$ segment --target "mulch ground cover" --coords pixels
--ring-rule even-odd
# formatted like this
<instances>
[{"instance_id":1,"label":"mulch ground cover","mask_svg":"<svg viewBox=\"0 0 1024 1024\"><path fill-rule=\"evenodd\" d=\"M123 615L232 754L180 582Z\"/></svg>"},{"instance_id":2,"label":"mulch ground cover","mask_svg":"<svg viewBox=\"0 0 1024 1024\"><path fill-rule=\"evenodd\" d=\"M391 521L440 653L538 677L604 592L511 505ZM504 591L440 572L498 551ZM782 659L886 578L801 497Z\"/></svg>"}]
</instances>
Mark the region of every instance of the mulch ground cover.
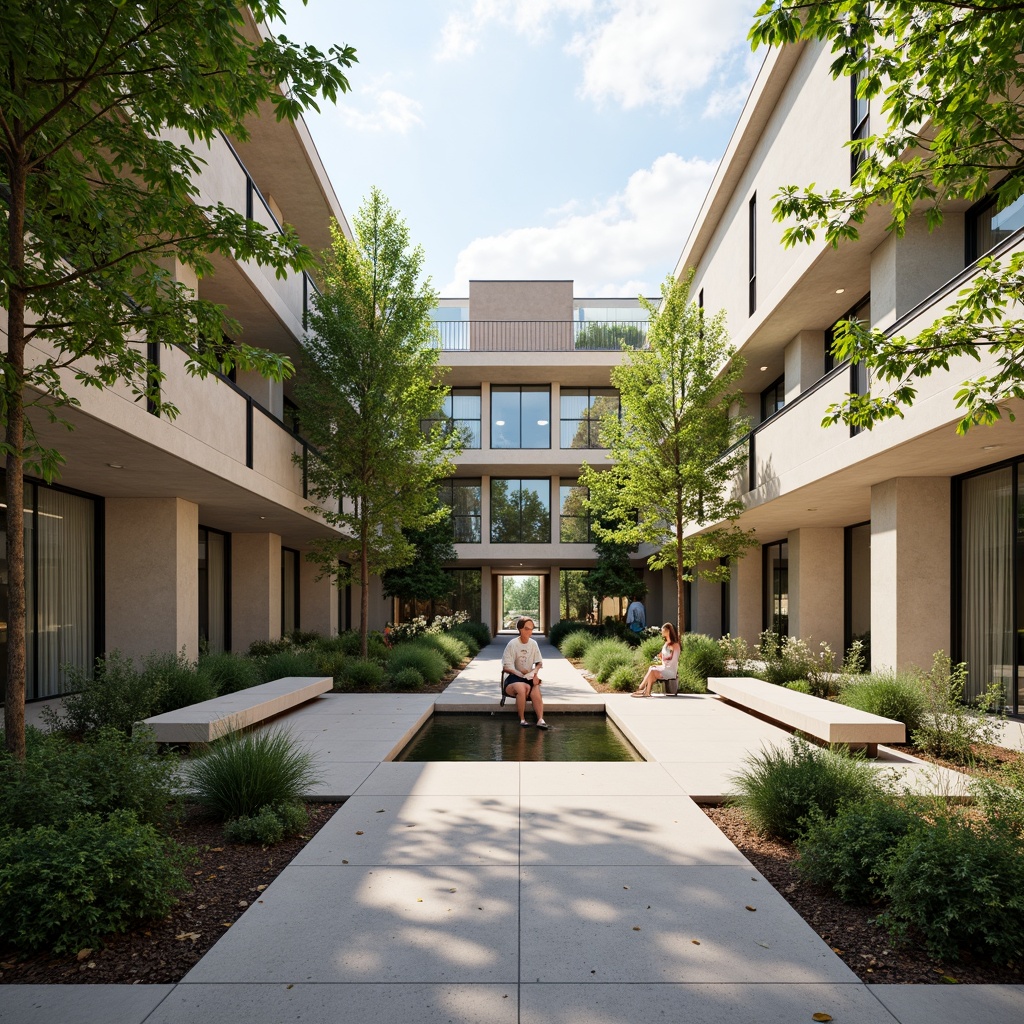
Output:
<instances>
[{"instance_id":1,"label":"mulch ground cover","mask_svg":"<svg viewBox=\"0 0 1024 1024\"><path fill-rule=\"evenodd\" d=\"M22 959L12 950L0 951L0 983L34 984L85 983L167 983L179 981L251 904L260 900L261 893L342 805L325 803L308 805L309 825L300 835L271 847L231 844L224 839L222 826L197 806L188 806L181 821L169 831L172 837L182 845L198 848L199 858L193 870L191 888L166 918L148 922L125 934L110 937L102 948L86 949L64 956L41 954Z\"/></svg>"}]
</instances>

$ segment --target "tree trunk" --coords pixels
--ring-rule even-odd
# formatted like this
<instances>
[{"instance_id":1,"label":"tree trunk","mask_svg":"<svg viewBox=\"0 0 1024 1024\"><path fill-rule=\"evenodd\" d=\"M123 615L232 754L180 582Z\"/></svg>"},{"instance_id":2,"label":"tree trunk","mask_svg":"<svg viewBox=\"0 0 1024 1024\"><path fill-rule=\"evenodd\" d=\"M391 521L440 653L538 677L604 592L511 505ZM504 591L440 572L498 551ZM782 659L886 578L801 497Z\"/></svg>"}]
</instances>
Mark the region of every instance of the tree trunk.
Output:
<instances>
[{"instance_id":1,"label":"tree trunk","mask_svg":"<svg viewBox=\"0 0 1024 1024\"><path fill-rule=\"evenodd\" d=\"M8 446L6 461L6 542L8 607L7 618L7 677L5 691L4 729L6 749L18 760L25 760L26 634L25 605L24 486L24 408L22 390L25 344L25 292L17 282L10 288L8 318L8 403L5 441ZM23 166L14 161L11 170L11 200L9 214L9 260L15 282L22 280L24 265L24 210L26 183Z\"/></svg>"},{"instance_id":2,"label":"tree trunk","mask_svg":"<svg viewBox=\"0 0 1024 1024\"><path fill-rule=\"evenodd\" d=\"M366 659L368 655L368 587L369 583L368 562L368 529L365 510L361 520L360 578L361 582L360 633L360 643L361 657Z\"/></svg>"},{"instance_id":3,"label":"tree trunk","mask_svg":"<svg viewBox=\"0 0 1024 1024\"><path fill-rule=\"evenodd\" d=\"M677 627L680 637L685 633L685 588L683 559L682 522L677 520L676 545L677 596Z\"/></svg>"}]
</instances>

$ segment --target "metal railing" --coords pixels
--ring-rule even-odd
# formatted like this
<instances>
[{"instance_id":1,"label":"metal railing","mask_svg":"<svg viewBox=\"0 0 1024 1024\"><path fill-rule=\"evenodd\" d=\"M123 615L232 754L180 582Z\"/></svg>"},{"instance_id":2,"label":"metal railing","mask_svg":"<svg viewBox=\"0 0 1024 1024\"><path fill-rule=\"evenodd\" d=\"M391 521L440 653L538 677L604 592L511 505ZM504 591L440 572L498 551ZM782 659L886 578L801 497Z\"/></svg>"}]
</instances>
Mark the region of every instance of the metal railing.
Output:
<instances>
[{"instance_id":1,"label":"metal railing","mask_svg":"<svg viewBox=\"0 0 1024 1024\"><path fill-rule=\"evenodd\" d=\"M644 321L436 321L434 325L438 332L438 345L444 352L518 352L619 351L625 348L639 349L646 345L648 322Z\"/></svg>"}]
</instances>

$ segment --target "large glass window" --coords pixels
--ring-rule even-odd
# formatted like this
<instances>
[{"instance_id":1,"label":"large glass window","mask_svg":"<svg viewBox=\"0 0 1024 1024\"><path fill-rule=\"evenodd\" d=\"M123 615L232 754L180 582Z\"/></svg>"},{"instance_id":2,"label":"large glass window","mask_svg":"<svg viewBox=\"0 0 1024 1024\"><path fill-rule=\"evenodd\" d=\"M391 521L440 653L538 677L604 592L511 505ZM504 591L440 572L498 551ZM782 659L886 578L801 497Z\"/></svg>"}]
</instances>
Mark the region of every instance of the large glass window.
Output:
<instances>
[{"instance_id":1,"label":"large glass window","mask_svg":"<svg viewBox=\"0 0 1024 1024\"><path fill-rule=\"evenodd\" d=\"M966 248L967 263L970 263L984 255L1013 233L1024 226L1024 196L1020 196L1013 202L1001 210L997 208L997 197L993 195L984 199L969 212L966 218L967 241Z\"/></svg>"},{"instance_id":2,"label":"large glass window","mask_svg":"<svg viewBox=\"0 0 1024 1024\"><path fill-rule=\"evenodd\" d=\"M464 448L477 449L481 448L481 388L452 388L447 395L441 408L435 416L422 422L421 428L425 434L429 434L437 423L443 424L446 430L452 433L459 432Z\"/></svg>"},{"instance_id":3,"label":"large glass window","mask_svg":"<svg viewBox=\"0 0 1024 1024\"><path fill-rule=\"evenodd\" d=\"M559 538L561 543L592 543L593 539L591 529L590 515L586 505L589 495L588 488L581 486L574 478L560 480L560 507Z\"/></svg>"},{"instance_id":4,"label":"large glass window","mask_svg":"<svg viewBox=\"0 0 1024 1024\"><path fill-rule=\"evenodd\" d=\"M564 449L601 448L600 429L602 420L609 415L620 416L620 398L616 388L569 388L563 387L560 392L560 447Z\"/></svg>"},{"instance_id":5,"label":"large glass window","mask_svg":"<svg viewBox=\"0 0 1024 1024\"><path fill-rule=\"evenodd\" d=\"M281 633L286 635L299 628L300 620L299 560L301 554L296 550L282 547L281 556Z\"/></svg>"},{"instance_id":6,"label":"large glass window","mask_svg":"<svg viewBox=\"0 0 1024 1024\"><path fill-rule=\"evenodd\" d=\"M870 135L869 101L866 97L858 95L859 87L864 78L862 72L850 76L851 96L851 140L855 142L866 139ZM863 148L857 147L851 151L851 181L855 174L860 164L865 158L867 154Z\"/></svg>"},{"instance_id":7,"label":"large glass window","mask_svg":"<svg viewBox=\"0 0 1024 1024\"><path fill-rule=\"evenodd\" d=\"M480 543L482 511L481 506L481 478L452 478L442 482L439 488L439 502L450 507L454 533L455 543Z\"/></svg>"},{"instance_id":8,"label":"large glass window","mask_svg":"<svg viewBox=\"0 0 1024 1024\"><path fill-rule=\"evenodd\" d=\"M870 669L871 583L871 524L867 522L845 528L845 586L844 643L847 650L856 639L863 645L866 667Z\"/></svg>"},{"instance_id":9,"label":"large glass window","mask_svg":"<svg viewBox=\"0 0 1024 1024\"><path fill-rule=\"evenodd\" d=\"M777 379L766 389L761 394L761 421L765 420L779 411L785 406L785 380L783 375Z\"/></svg>"},{"instance_id":10,"label":"large glass window","mask_svg":"<svg viewBox=\"0 0 1024 1024\"><path fill-rule=\"evenodd\" d=\"M748 210L748 315L752 316L755 312L757 307L757 201L756 193L749 199Z\"/></svg>"},{"instance_id":11,"label":"large glass window","mask_svg":"<svg viewBox=\"0 0 1024 1024\"><path fill-rule=\"evenodd\" d=\"M788 636L788 541L781 541L763 546L763 569L764 597L763 625L765 629L770 630L782 636Z\"/></svg>"},{"instance_id":12,"label":"large glass window","mask_svg":"<svg viewBox=\"0 0 1024 1024\"><path fill-rule=\"evenodd\" d=\"M228 554L229 536L223 532L200 527L199 532L198 578L199 592L199 642L212 652L224 652L230 645L228 630L229 559Z\"/></svg>"},{"instance_id":13,"label":"large glass window","mask_svg":"<svg viewBox=\"0 0 1024 1024\"><path fill-rule=\"evenodd\" d=\"M551 542L550 501L550 480L546 478L538 479L518 479L496 478L491 480L491 543L522 543L547 544Z\"/></svg>"},{"instance_id":14,"label":"large glass window","mask_svg":"<svg viewBox=\"0 0 1024 1024\"><path fill-rule=\"evenodd\" d=\"M430 600L396 599L396 622L407 622L418 616L423 616L430 622L435 616L452 614L456 612L465 612L471 621L481 621L481 569L449 569L444 571L451 576L453 589L447 597Z\"/></svg>"},{"instance_id":15,"label":"large glass window","mask_svg":"<svg viewBox=\"0 0 1024 1024\"><path fill-rule=\"evenodd\" d=\"M532 449L550 448L550 388L546 386L501 386L491 387L491 448Z\"/></svg>"},{"instance_id":16,"label":"large glass window","mask_svg":"<svg viewBox=\"0 0 1024 1024\"><path fill-rule=\"evenodd\" d=\"M26 698L35 699L58 695L66 690L66 667L71 666L90 673L96 657L96 535L97 505L93 498L27 481L25 485L26 627ZM8 600L6 552L6 489L0 473L0 611L0 682L6 685Z\"/></svg>"}]
</instances>

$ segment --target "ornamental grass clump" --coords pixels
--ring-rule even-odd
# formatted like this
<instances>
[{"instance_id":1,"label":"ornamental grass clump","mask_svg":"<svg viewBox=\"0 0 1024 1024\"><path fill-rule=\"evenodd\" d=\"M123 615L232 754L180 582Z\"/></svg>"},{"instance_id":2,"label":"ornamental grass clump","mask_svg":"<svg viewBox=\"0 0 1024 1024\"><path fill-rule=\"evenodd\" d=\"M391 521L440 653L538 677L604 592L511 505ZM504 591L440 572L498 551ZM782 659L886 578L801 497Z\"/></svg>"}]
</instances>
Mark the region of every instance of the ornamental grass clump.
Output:
<instances>
[{"instance_id":1,"label":"ornamental grass clump","mask_svg":"<svg viewBox=\"0 0 1024 1024\"><path fill-rule=\"evenodd\" d=\"M701 680L705 685L709 677L722 677L725 672L725 654L717 641L703 634L687 633L680 638L681 648L679 663L679 675Z\"/></svg>"},{"instance_id":2,"label":"ornamental grass clump","mask_svg":"<svg viewBox=\"0 0 1024 1024\"><path fill-rule=\"evenodd\" d=\"M560 652L568 659L577 660L582 658L590 647L597 642L597 638L591 633L585 630L575 630L564 636L559 647Z\"/></svg>"},{"instance_id":3,"label":"ornamental grass clump","mask_svg":"<svg viewBox=\"0 0 1024 1024\"><path fill-rule=\"evenodd\" d=\"M644 675L632 663L619 666L612 671L608 679L608 687L614 691L633 691L639 684Z\"/></svg>"},{"instance_id":4,"label":"ornamental grass clump","mask_svg":"<svg viewBox=\"0 0 1024 1024\"><path fill-rule=\"evenodd\" d=\"M416 640L396 645L391 652L388 664L388 672L393 677L406 668L415 668L428 684L434 685L440 682L448 668L446 660L434 647Z\"/></svg>"},{"instance_id":5,"label":"ornamental grass clump","mask_svg":"<svg viewBox=\"0 0 1024 1024\"><path fill-rule=\"evenodd\" d=\"M375 690L380 688L385 678L385 670L375 661L369 659L355 658L346 658L339 669L339 673L335 678L335 691L342 692L356 690Z\"/></svg>"},{"instance_id":6,"label":"ornamental grass clump","mask_svg":"<svg viewBox=\"0 0 1024 1024\"><path fill-rule=\"evenodd\" d=\"M914 673L887 671L864 676L849 677L838 696L842 704L867 712L905 723L907 740L922 727L925 711L925 696L919 675Z\"/></svg>"},{"instance_id":7,"label":"ornamental grass clump","mask_svg":"<svg viewBox=\"0 0 1024 1024\"><path fill-rule=\"evenodd\" d=\"M434 647L445 659L449 668L458 668L469 656L468 648L459 638L449 633L439 633L427 632L418 642Z\"/></svg>"},{"instance_id":8,"label":"ornamental grass clump","mask_svg":"<svg viewBox=\"0 0 1024 1024\"><path fill-rule=\"evenodd\" d=\"M206 752L187 765L187 778L199 801L223 821L257 814L266 805L297 803L321 780L312 752L301 747L282 729L232 734L212 744Z\"/></svg>"},{"instance_id":9,"label":"ornamental grass clump","mask_svg":"<svg viewBox=\"0 0 1024 1024\"><path fill-rule=\"evenodd\" d=\"M583 657L583 665L589 671L601 682L607 682L614 670L622 665L631 665L633 661L633 649L624 642L611 638L598 641L588 648Z\"/></svg>"},{"instance_id":10,"label":"ornamental grass clump","mask_svg":"<svg viewBox=\"0 0 1024 1024\"><path fill-rule=\"evenodd\" d=\"M268 682L293 676L306 677L317 675L317 656L313 651L295 650L286 650L271 654L257 661L257 666L260 677L260 682Z\"/></svg>"},{"instance_id":11,"label":"ornamental grass clump","mask_svg":"<svg viewBox=\"0 0 1024 1024\"><path fill-rule=\"evenodd\" d=\"M156 653L144 657L142 674L143 686L159 694L156 704L155 714L164 713L209 700L217 696L216 686L211 678L199 670L197 664L188 660L183 650L180 654Z\"/></svg>"},{"instance_id":12,"label":"ornamental grass clump","mask_svg":"<svg viewBox=\"0 0 1024 1024\"><path fill-rule=\"evenodd\" d=\"M790 841L798 836L802 828L802 821L817 812L826 818L833 818L843 804L865 800L883 791L872 767L859 755L854 755L842 748L831 750L817 747L804 740L794 737L787 748L776 747L745 757L744 770L732 778L739 793L731 802L741 808L753 828L763 834Z\"/></svg>"},{"instance_id":13,"label":"ornamental grass clump","mask_svg":"<svg viewBox=\"0 0 1024 1024\"><path fill-rule=\"evenodd\" d=\"M200 672L210 679L218 695L233 693L257 685L262 682L256 665L251 659L232 652L217 652L201 655L199 661Z\"/></svg>"}]
</instances>

